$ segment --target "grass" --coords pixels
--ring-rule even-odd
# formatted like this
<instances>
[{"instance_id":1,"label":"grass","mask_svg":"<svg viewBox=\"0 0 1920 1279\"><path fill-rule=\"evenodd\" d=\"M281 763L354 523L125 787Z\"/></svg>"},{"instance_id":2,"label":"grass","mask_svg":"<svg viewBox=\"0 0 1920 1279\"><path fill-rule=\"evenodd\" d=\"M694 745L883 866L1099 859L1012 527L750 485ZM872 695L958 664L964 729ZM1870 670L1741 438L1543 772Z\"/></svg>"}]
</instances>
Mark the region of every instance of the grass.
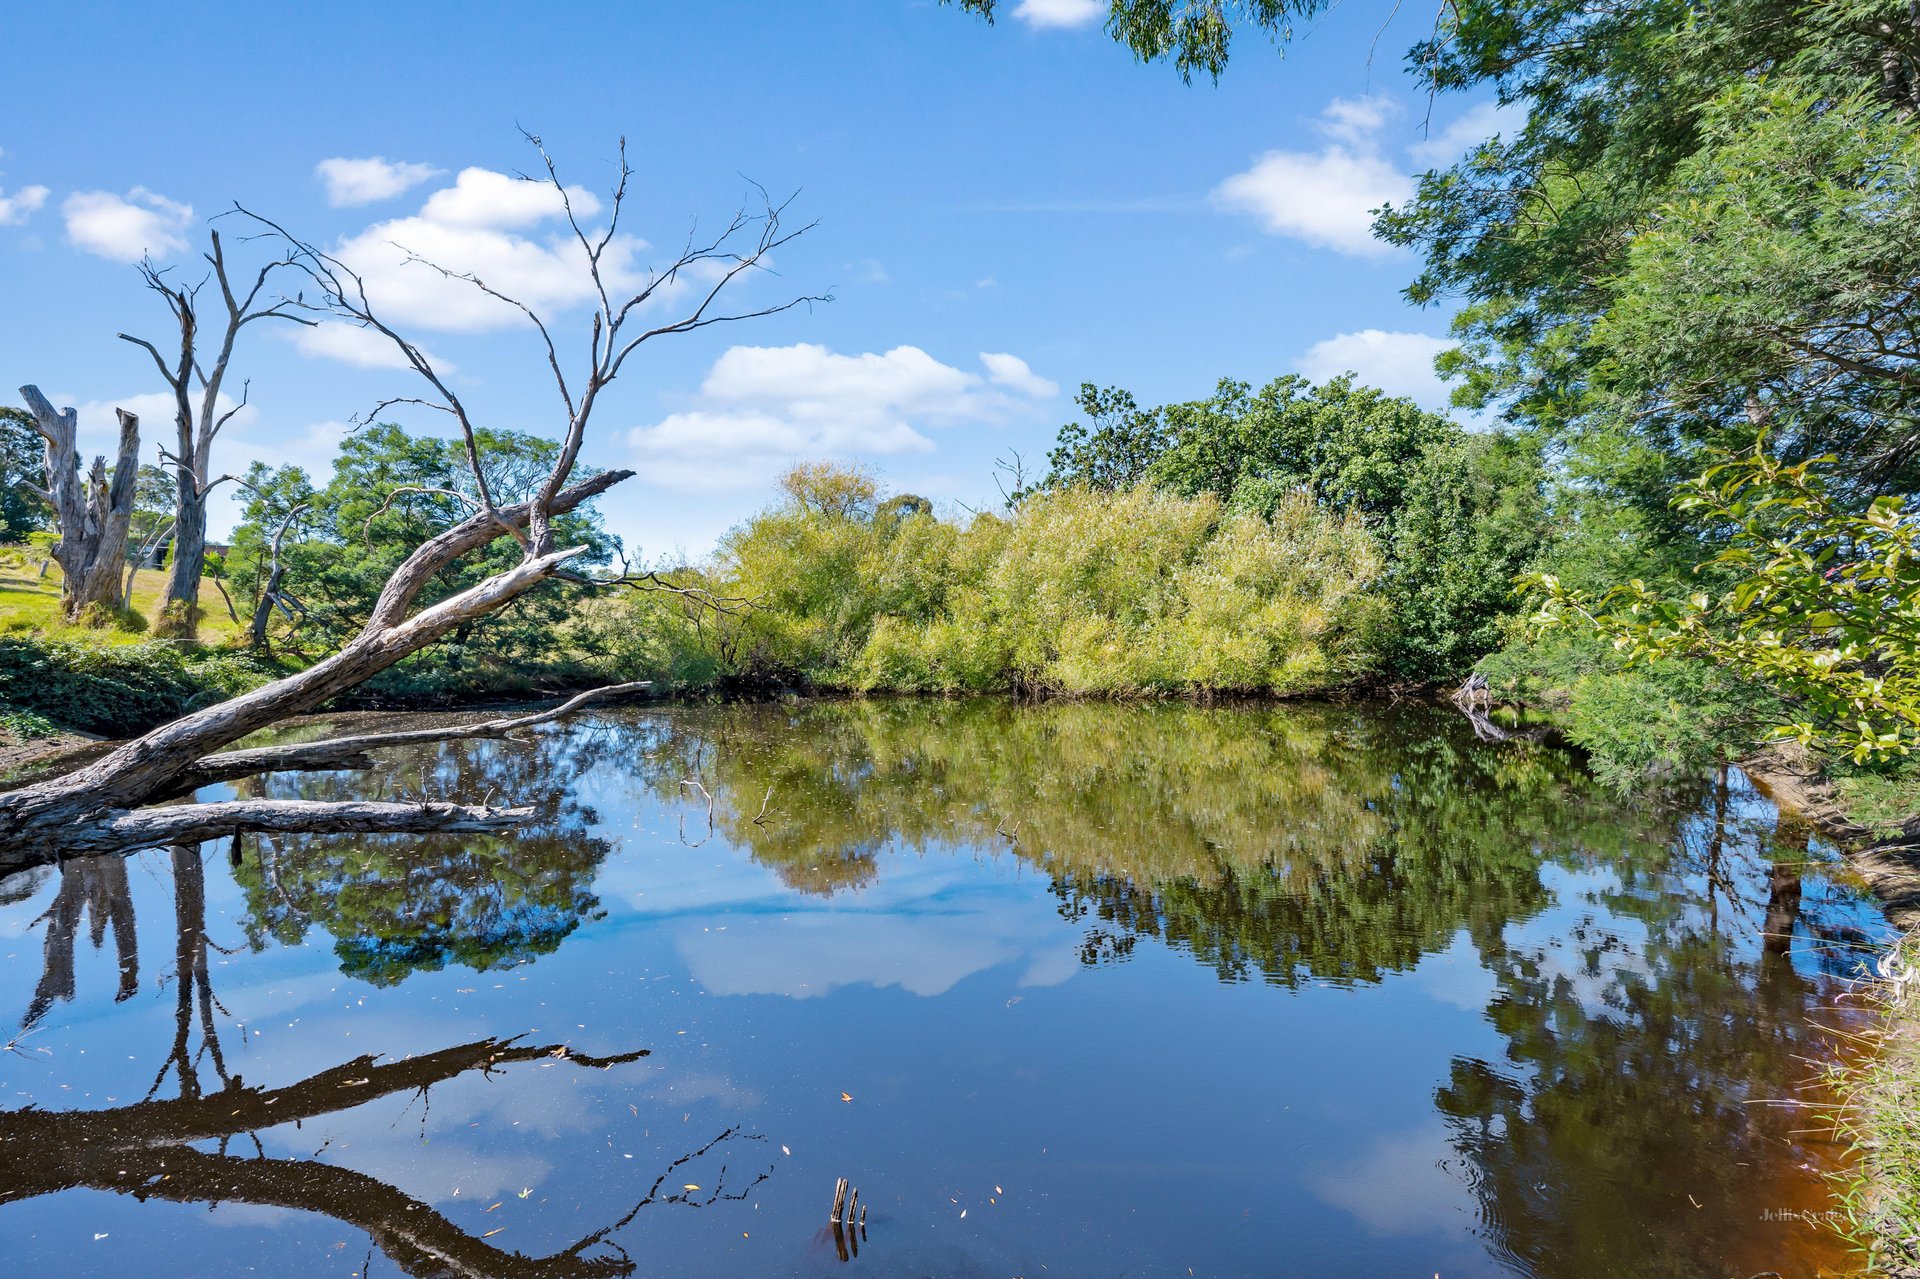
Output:
<instances>
[{"instance_id":1,"label":"grass","mask_svg":"<svg viewBox=\"0 0 1920 1279\"><path fill-rule=\"evenodd\" d=\"M133 644L151 637L151 628L160 611L167 571L159 569L137 569L130 603L132 611L147 619L147 630L73 627L63 623L60 611L61 570L50 564L44 577L39 576L38 560L22 548L0 548L0 632L31 632L52 637L84 637L98 643ZM197 638L203 645L223 646L240 642L245 636L245 624L230 617L218 587L209 579L203 579L201 616Z\"/></svg>"},{"instance_id":2,"label":"grass","mask_svg":"<svg viewBox=\"0 0 1920 1279\"><path fill-rule=\"evenodd\" d=\"M1861 1058L1833 1068L1842 1103L1836 1108L1841 1129L1850 1138L1859 1157L1842 1190L1842 1201L1867 1249L1872 1273L1903 1279L1920 1279L1920 931L1909 935L1880 966L1881 976L1866 996L1878 1004L1882 1018L1875 1046Z\"/></svg>"}]
</instances>

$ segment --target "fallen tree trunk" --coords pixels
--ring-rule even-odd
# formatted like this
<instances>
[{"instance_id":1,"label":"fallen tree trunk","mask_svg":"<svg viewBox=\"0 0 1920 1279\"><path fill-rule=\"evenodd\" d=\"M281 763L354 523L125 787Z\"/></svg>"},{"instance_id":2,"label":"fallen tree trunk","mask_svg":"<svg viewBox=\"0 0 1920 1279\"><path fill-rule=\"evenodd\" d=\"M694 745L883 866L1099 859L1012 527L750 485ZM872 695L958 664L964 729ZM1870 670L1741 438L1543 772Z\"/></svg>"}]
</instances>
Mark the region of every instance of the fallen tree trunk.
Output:
<instances>
[{"instance_id":1,"label":"fallen tree trunk","mask_svg":"<svg viewBox=\"0 0 1920 1279\"><path fill-rule=\"evenodd\" d=\"M186 716L122 746L69 774L0 795L0 857L75 847L78 833L106 828L130 831L141 823L118 823L138 806L176 792L203 756L288 717L306 712L436 641L454 627L490 613L547 579L585 548L575 547L524 560L511 569L409 616L408 608L437 572L459 558L528 522L532 501L475 516L425 542L393 573L364 628L337 653L296 674ZM553 500L556 511L569 511L632 474L613 470L566 489Z\"/></svg>"},{"instance_id":2,"label":"fallen tree trunk","mask_svg":"<svg viewBox=\"0 0 1920 1279\"><path fill-rule=\"evenodd\" d=\"M375 763L367 752L379 748L478 738L501 738L518 729L554 720L589 704L650 688L652 681L637 681L587 690L550 709L524 715L449 726L350 736L315 742L215 753L193 764L183 777L183 790L273 772L367 769Z\"/></svg>"},{"instance_id":3,"label":"fallen tree trunk","mask_svg":"<svg viewBox=\"0 0 1920 1279\"><path fill-rule=\"evenodd\" d=\"M239 800L197 804L168 805L132 811L109 810L77 821L65 831L57 846L59 854L113 852L171 843L190 844L245 832L304 833L322 826L330 833L420 833L482 831L512 825L533 815L532 807L487 807L435 802L407 803L286 800ZM53 857L50 851L44 858L0 853L0 873L10 873Z\"/></svg>"},{"instance_id":4,"label":"fallen tree trunk","mask_svg":"<svg viewBox=\"0 0 1920 1279\"><path fill-rule=\"evenodd\" d=\"M646 574L590 579L563 572L587 546L558 546L559 518L633 474L615 470L572 483L592 413L631 355L656 338L779 313L828 298L802 297L733 311L717 302L723 292L807 229L782 231L783 206L766 202L763 214L738 211L711 240L689 239L675 260L649 272L622 301L602 273L631 175L622 141L618 181L605 227L590 232L575 217L568 191L544 150L545 180L560 197L594 298L583 377L570 382L548 326L532 309L473 276L410 257L412 263L466 283L527 319L538 334L566 418L552 464L522 502L501 504L482 458L484 434L428 354L377 316L364 279L344 262L244 209L234 209L286 247L278 266L297 270L319 292L317 302L301 293L263 309L252 306L265 272L237 310L216 253L214 264L231 314L320 316L385 338L428 389L428 396L384 400L369 417L399 403L445 412L458 427L472 481L472 516L421 543L391 574L362 629L337 652L302 671L169 723L60 777L0 794L0 863L54 859L68 849L128 848L250 830L355 831L469 830L518 822L528 810L441 804L292 804L268 799L146 808L200 784L272 769L367 766L370 744L397 744L392 736L263 752L220 752L251 733L319 706L452 632L494 612L556 575L597 586L624 584L711 599ZM418 599L453 563L503 537L513 537L523 552L518 564L416 611ZM690 308L671 321L650 313L664 287L697 278ZM135 420L123 412L123 470L115 473L112 497L118 503L123 479L130 504L135 466ZM120 550L116 545L108 583L117 588ZM217 387L207 387L202 418L212 413ZM35 413L52 408L28 388ZM183 450L189 405L180 397ZM184 325L183 351L191 352L191 324ZM181 308L192 298L167 290ZM481 726L483 733L508 731L496 723Z\"/></svg>"}]
</instances>

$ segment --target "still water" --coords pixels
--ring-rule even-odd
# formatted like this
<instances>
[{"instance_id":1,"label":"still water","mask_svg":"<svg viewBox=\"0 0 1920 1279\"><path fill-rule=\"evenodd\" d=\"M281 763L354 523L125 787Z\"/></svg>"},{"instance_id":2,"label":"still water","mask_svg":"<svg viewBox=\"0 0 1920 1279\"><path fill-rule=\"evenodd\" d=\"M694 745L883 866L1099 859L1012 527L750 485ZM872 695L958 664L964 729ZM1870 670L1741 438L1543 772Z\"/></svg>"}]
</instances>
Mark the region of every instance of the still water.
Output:
<instances>
[{"instance_id":1,"label":"still water","mask_svg":"<svg viewBox=\"0 0 1920 1279\"><path fill-rule=\"evenodd\" d=\"M248 784L278 796L527 800L537 819L501 837L272 837L76 860L0 882L0 1250L12 1274L182 1276L1542 1276L1793 1276L1850 1272L1825 1177L1844 1157L1802 1092L1853 1015L1835 1002L1886 930L1804 827L1783 819L1737 774L1674 795L1610 796L1554 748L1478 741L1457 714L1420 706L1221 707L858 702L605 711L501 741L392 751L381 774L307 774ZM836 1236L826 1222L838 1177L860 1191L866 1229Z\"/></svg>"}]
</instances>

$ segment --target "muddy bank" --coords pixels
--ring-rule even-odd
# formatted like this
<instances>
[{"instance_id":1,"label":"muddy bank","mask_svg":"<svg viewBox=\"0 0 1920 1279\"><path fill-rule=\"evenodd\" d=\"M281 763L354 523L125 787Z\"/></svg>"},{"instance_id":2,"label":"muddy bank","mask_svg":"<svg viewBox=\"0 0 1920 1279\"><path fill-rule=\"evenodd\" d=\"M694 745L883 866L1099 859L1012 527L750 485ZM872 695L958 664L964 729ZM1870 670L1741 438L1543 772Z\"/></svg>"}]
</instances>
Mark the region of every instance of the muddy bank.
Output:
<instances>
[{"instance_id":1,"label":"muddy bank","mask_svg":"<svg viewBox=\"0 0 1920 1279\"><path fill-rule=\"evenodd\" d=\"M1740 761L1739 765L1762 793L1782 807L1798 813L1841 847L1853 867L1878 898L1890 920L1909 933L1920 928L1920 818L1910 821L1902 835L1891 839L1877 837L1871 829L1848 818L1838 801L1833 787L1813 764L1795 759L1786 752L1772 751Z\"/></svg>"}]
</instances>

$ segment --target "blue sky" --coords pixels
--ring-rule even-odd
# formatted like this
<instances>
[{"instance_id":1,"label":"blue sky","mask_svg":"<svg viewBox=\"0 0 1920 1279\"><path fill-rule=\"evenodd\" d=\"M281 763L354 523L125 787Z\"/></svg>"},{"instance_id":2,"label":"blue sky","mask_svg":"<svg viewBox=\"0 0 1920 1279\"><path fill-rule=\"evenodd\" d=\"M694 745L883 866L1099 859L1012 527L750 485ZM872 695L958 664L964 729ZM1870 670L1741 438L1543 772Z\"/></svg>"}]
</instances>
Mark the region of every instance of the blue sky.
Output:
<instances>
[{"instance_id":1,"label":"blue sky","mask_svg":"<svg viewBox=\"0 0 1920 1279\"><path fill-rule=\"evenodd\" d=\"M1382 3L1336 7L1283 53L1244 38L1222 83L1183 85L1168 66L1141 67L1101 32L1090 0L1007 0L996 27L929 0L713 0L645 3L115 4L9 5L0 22L10 73L0 138L0 389L35 382L60 404L79 404L90 447L104 450L115 404L140 411L147 454L171 426L152 364L117 331L164 339L168 317L131 265L143 249L197 279L211 217L237 200L365 266L383 309L442 361L483 424L555 435L562 419L537 346L511 312L401 265L392 242L518 289L551 321L565 353L587 343L577 267L557 248L553 211L502 178L538 163L517 129L542 134L569 183L604 193L623 133L637 172L624 219L635 269L736 208L752 181L797 197L792 216L819 221L742 300L831 292L832 304L649 344L598 411L586 460L640 472L601 503L609 526L648 559L680 548L696 554L769 499L773 475L800 457L866 462L891 489L977 506L995 498L992 461L1016 448L1040 463L1081 382L1125 385L1145 403L1204 396L1219 376L1327 375L1345 368L1438 408L1445 398L1430 370L1448 317L1402 301L1415 260L1367 239L1365 212L1496 126L1488 103L1426 100L1402 66L1419 24ZM251 379L250 403L221 438L215 471L292 461L323 479L346 424L388 396L416 393L409 375L352 335L266 323L245 330L232 377ZM443 430L432 415L393 411L411 430Z\"/></svg>"}]
</instances>

